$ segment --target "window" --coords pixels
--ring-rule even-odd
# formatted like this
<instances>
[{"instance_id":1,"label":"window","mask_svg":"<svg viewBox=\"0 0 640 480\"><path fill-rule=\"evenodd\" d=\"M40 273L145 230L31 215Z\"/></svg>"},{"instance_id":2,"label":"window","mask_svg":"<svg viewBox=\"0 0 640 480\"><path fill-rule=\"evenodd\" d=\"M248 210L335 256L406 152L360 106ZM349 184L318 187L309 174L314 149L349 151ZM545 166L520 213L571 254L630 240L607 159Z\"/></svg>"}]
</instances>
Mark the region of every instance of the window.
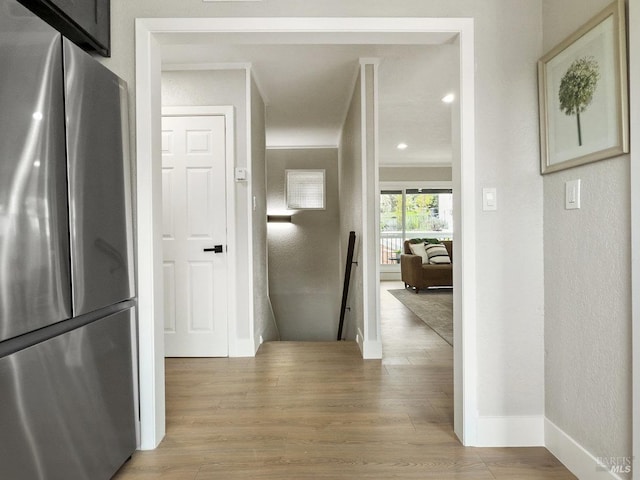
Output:
<instances>
[{"instance_id":1,"label":"window","mask_svg":"<svg viewBox=\"0 0 640 480\"><path fill-rule=\"evenodd\" d=\"M285 170L286 180L286 196L288 209L325 209L325 170Z\"/></svg>"},{"instance_id":2,"label":"window","mask_svg":"<svg viewBox=\"0 0 640 480\"><path fill-rule=\"evenodd\" d=\"M381 264L386 265L399 263L404 241L411 238L434 238L443 240L452 238L453 230L453 206L451 189L439 189L402 188L396 189L382 190L380 198L380 240Z\"/></svg>"}]
</instances>

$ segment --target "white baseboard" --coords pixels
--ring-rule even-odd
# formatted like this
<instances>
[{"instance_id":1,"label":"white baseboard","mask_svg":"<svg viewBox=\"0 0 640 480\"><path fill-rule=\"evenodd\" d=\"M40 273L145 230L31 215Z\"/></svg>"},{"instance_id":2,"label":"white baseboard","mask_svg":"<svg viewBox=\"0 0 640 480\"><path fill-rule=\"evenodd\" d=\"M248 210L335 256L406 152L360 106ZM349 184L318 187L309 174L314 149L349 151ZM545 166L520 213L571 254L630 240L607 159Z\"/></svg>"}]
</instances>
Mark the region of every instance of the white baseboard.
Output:
<instances>
[{"instance_id":1,"label":"white baseboard","mask_svg":"<svg viewBox=\"0 0 640 480\"><path fill-rule=\"evenodd\" d=\"M476 446L481 447L509 447L544 446L544 418L541 414L540 416L504 416L496 417L482 416L478 417L477 428Z\"/></svg>"},{"instance_id":2,"label":"white baseboard","mask_svg":"<svg viewBox=\"0 0 640 480\"><path fill-rule=\"evenodd\" d=\"M256 345L253 339L236 339L235 346L230 345L229 353L229 357L254 357L257 351Z\"/></svg>"},{"instance_id":3,"label":"white baseboard","mask_svg":"<svg viewBox=\"0 0 640 480\"><path fill-rule=\"evenodd\" d=\"M360 350L362 354L363 359L382 359L382 345L381 341L365 341L362 332L360 328L357 329L356 341Z\"/></svg>"},{"instance_id":4,"label":"white baseboard","mask_svg":"<svg viewBox=\"0 0 640 480\"><path fill-rule=\"evenodd\" d=\"M394 272L396 271L381 271L380 274L380 280L383 281L400 281L401 279L401 273L400 271Z\"/></svg>"},{"instance_id":5,"label":"white baseboard","mask_svg":"<svg viewBox=\"0 0 640 480\"><path fill-rule=\"evenodd\" d=\"M362 354L364 359L382 359L382 345L380 341L365 341L363 345Z\"/></svg>"},{"instance_id":6,"label":"white baseboard","mask_svg":"<svg viewBox=\"0 0 640 480\"><path fill-rule=\"evenodd\" d=\"M360 350L363 355L363 359L364 357L364 341L362 331L358 327L356 337L356 341Z\"/></svg>"},{"instance_id":7,"label":"white baseboard","mask_svg":"<svg viewBox=\"0 0 640 480\"><path fill-rule=\"evenodd\" d=\"M382 345L381 341L365 341L362 332L360 328L357 329L356 341L360 350L362 354L363 359L382 359Z\"/></svg>"},{"instance_id":8,"label":"white baseboard","mask_svg":"<svg viewBox=\"0 0 640 480\"><path fill-rule=\"evenodd\" d=\"M545 445L547 449L575 475L581 480L623 480L620 476L603 467L594 456L551 421L545 418Z\"/></svg>"}]
</instances>

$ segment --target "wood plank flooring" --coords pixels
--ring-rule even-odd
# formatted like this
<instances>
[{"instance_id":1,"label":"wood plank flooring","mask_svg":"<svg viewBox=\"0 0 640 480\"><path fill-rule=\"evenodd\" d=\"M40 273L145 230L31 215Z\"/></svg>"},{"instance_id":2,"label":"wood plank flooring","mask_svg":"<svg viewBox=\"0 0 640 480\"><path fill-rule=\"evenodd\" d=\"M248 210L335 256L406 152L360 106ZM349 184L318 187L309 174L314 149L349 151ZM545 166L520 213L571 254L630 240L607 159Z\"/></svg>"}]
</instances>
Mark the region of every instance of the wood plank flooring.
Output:
<instances>
[{"instance_id":1,"label":"wood plank flooring","mask_svg":"<svg viewBox=\"0 0 640 480\"><path fill-rule=\"evenodd\" d=\"M381 296L384 357L382 361L362 360L357 345L351 342L310 343L276 342L263 344L255 358L227 359L166 359L167 400L167 435L157 450L136 453L114 478L118 480L158 479L184 480L287 479L449 479L492 480L575 479L545 448L486 449L462 447L452 431L452 348L389 293L386 288L398 288L398 283L383 282Z\"/></svg>"}]
</instances>

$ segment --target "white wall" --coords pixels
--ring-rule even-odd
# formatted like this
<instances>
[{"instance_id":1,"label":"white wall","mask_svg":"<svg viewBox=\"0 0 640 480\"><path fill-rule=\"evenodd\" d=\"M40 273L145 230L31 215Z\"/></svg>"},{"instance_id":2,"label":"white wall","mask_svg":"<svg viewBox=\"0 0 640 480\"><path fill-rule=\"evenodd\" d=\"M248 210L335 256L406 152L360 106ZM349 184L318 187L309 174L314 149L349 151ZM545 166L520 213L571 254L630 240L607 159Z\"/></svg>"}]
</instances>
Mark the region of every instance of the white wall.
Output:
<instances>
[{"instance_id":1,"label":"white wall","mask_svg":"<svg viewBox=\"0 0 640 480\"><path fill-rule=\"evenodd\" d=\"M516 417L541 416L543 412L543 317L542 184L538 169L539 159L537 116L536 63L541 47L540 2L520 2L504 1L486 5L494 20L493 28L481 21L476 25L478 61L476 101L477 113L477 193L484 187L497 187L498 211L478 212L477 223L477 300L479 377L478 375L480 417Z\"/></svg>"},{"instance_id":2,"label":"white wall","mask_svg":"<svg viewBox=\"0 0 640 480\"><path fill-rule=\"evenodd\" d=\"M104 62L129 82L131 95L134 90L134 18L139 17L308 16L472 17L475 21L476 94L476 190L489 185L497 188L500 208L497 212L477 212L475 232L464 232L476 238L478 283L478 292L475 313L478 336L478 413L481 418L542 416L544 407L543 392L543 314L542 181L538 173L537 109L535 63L542 51L541 16L541 0L449 0L406 0L401 3L382 0L330 0L302 2L298 0L266 0L262 2L216 2L160 0L112 0L112 58Z\"/></svg>"},{"instance_id":3,"label":"white wall","mask_svg":"<svg viewBox=\"0 0 640 480\"><path fill-rule=\"evenodd\" d=\"M375 59L361 59L362 98L363 142L362 171L363 182L361 200L364 212L363 221L362 264L360 265L363 271L364 335L363 358L382 358L382 345L380 327L380 305L378 284L379 280L379 220L380 200L377 186L379 181L378 150L379 145L378 130L378 104L379 62Z\"/></svg>"},{"instance_id":4,"label":"white wall","mask_svg":"<svg viewBox=\"0 0 640 480\"><path fill-rule=\"evenodd\" d=\"M267 212L274 214L286 212L285 185L285 169L325 169L326 207L322 210L298 210L293 212L292 224L273 223L268 225L269 287L278 326L282 340L314 341L332 341L336 339L340 307L342 283L340 257L338 186L338 148L301 149L275 149L267 151Z\"/></svg>"},{"instance_id":5,"label":"white wall","mask_svg":"<svg viewBox=\"0 0 640 480\"><path fill-rule=\"evenodd\" d=\"M625 155L544 176L545 329L545 359L546 417L565 433L595 457L631 457L631 270L629 156ZM609 4L611 0L545 0L543 4L544 34L544 52L548 51ZM581 179L581 210L564 210L564 182Z\"/></svg>"}]
</instances>

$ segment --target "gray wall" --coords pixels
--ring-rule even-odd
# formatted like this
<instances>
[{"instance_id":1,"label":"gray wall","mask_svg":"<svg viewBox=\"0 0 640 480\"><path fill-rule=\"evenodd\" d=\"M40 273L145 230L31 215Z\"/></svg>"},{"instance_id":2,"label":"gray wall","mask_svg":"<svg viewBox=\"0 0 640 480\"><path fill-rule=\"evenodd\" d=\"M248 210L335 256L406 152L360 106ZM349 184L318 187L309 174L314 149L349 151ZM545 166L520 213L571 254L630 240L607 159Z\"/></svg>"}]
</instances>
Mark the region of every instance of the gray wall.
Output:
<instances>
[{"instance_id":1,"label":"gray wall","mask_svg":"<svg viewBox=\"0 0 640 480\"><path fill-rule=\"evenodd\" d=\"M263 341L278 340L279 338L268 290L267 243L267 230L266 215L267 209L266 172L267 166L265 144L265 107L264 102L253 78L251 84L251 181L253 197L255 204L252 226L253 272L254 285L253 292L254 322L254 333L255 345L259 345L261 337Z\"/></svg>"},{"instance_id":2,"label":"gray wall","mask_svg":"<svg viewBox=\"0 0 640 480\"><path fill-rule=\"evenodd\" d=\"M382 182L424 181L452 181L452 171L451 167L381 167L379 169L379 180Z\"/></svg>"},{"instance_id":3,"label":"gray wall","mask_svg":"<svg viewBox=\"0 0 640 480\"><path fill-rule=\"evenodd\" d=\"M361 76L359 73L341 136L339 166L340 223L341 255L340 265L346 265L347 243L350 231L354 231L356 235L356 241L353 261L357 261L359 265L353 265L352 270L347 304L351 309L346 312L343 337L350 340L355 340L357 331L364 332L362 252L361 246L362 226L362 143L361 126L363 121L361 113Z\"/></svg>"},{"instance_id":4,"label":"gray wall","mask_svg":"<svg viewBox=\"0 0 640 480\"><path fill-rule=\"evenodd\" d=\"M326 193L326 210L294 210L292 224L281 224L271 223L268 227L269 288L277 323L282 340L326 341L336 340L341 294L339 219L338 190L338 149L276 149L267 151L267 213L277 214L286 211L285 190L285 169L325 169Z\"/></svg>"},{"instance_id":5,"label":"gray wall","mask_svg":"<svg viewBox=\"0 0 640 480\"><path fill-rule=\"evenodd\" d=\"M631 263L629 159L627 155L544 176L545 305L545 411L548 418L596 457L616 457L631 456L631 299L630 267ZM544 22L544 52L548 51L608 4L610 0L545 0L543 4ZM581 178L582 199L581 210L564 210L565 181Z\"/></svg>"}]
</instances>

